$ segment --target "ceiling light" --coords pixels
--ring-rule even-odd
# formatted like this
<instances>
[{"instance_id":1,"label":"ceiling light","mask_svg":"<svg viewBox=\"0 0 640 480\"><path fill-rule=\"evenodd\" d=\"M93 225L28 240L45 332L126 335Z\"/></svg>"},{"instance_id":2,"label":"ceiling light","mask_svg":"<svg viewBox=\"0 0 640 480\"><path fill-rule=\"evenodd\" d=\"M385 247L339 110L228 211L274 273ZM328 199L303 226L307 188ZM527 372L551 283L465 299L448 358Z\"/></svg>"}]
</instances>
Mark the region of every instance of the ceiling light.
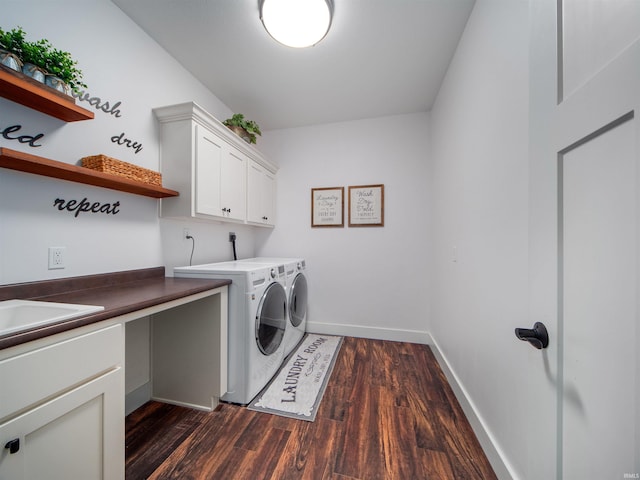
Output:
<instances>
[{"instance_id":1,"label":"ceiling light","mask_svg":"<svg viewBox=\"0 0 640 480\"><path fill-rule=\"evenodd\" d=\"M280 43L295 48L302 48L315 45L325 37L330 27L332 18L333 8L332 0L260 0L260 16L263 24L270 36Z\"/></svg>"}]
</instances>

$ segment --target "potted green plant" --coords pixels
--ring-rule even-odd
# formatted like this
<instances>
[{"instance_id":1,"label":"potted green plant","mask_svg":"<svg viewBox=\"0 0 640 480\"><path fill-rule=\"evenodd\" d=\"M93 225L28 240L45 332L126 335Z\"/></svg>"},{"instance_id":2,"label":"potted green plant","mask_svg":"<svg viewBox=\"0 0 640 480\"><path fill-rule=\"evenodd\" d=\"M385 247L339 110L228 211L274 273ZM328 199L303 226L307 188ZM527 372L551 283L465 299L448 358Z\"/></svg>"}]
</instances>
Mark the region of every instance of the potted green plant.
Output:
<instances>
[{"instance_id":1,"label":"potted green plant","mask_svg":"<svg viewBox=\"0 0 640 480\"><path fill-rule=\"evenodd\" d=\"M87 85L82 82L82 73L77 67L77 63L68 52L57 49L45 38L34 42L24 40L26 35L22 27L17 27L9 31L5 31L0 28L0 61L15 70L19 71L62 92L69 95L69 89L76 90L81 87L87 89Z\"/></svg>"},{"instance_id":2,"label":"potted green plant","mask_svg":"<svg viewBox=\"0 0 640 480\"><path fill-rule=\"evenodd\" d=\"M21 27L17 27L9 31L5 31L0 28L0 63L16 71L21 71L22 67L22 63L21 59L22 53L22 47L25 37L25 32Z\"/></svg>"},{"instance_id":3,"label":"potted green plant","mask_svg":"<svg viewBox=\"0 0 640 480\"><path fill-rule=\"evenodd\" d=\"M223 124L229 128L235 133L249 143L254 144L256 143L256 135L262 135L259 127L255 121L245 119L243 114L238 113L233 115L231 118L225 120Z\"/></svg>"},{"instance_id":4,"label":"potted green plant","mask_svg":"<svg viewBox=\"0 0 640 480\"><path fill-rule=\"evenodd\" d=\"M72 90L76 90L80 87L87 89L87 85L82 82L82 73L77 67L77 62L72 58L70 53L54 48L48 51L45 63L45 70L48 72L46 76L46 84L58 90L68 93L68 87Z\"/></svg>"},{"instance_id":5,"label":"potted green plant","mask_svg":"<svg viewBox=\"0 0 640 480\"><path fill-rule=\"evenodd\" d=\"M23 42L22 47L23 73L43 83L45 82L48 55L51 49L51 45L48 40L42 39L35 42Z\"/></svg>"}]
</instances>

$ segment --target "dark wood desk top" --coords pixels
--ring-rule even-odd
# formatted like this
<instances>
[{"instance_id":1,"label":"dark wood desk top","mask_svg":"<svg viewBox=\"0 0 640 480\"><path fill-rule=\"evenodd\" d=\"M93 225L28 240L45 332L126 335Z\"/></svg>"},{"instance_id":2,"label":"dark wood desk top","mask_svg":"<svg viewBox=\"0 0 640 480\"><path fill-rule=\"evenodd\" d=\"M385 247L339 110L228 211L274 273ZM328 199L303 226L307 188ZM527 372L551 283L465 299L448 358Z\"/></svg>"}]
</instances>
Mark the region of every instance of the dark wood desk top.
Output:
<instances>
[{"instance_id":1,"label":"dark wood desk top","mask_svg":"<svg viewBox=\"0 0 640 480\"><path fill-rule=\"evenodd\" d=\"M64 321L11 334L0 336L0 349L10 347L115 317L231 284L231 280L197 279L165 277L165 267L154 268L42 281L0 286L0 300L21 299L105 306L103 311Z\"/></svg>"}]
</instances>

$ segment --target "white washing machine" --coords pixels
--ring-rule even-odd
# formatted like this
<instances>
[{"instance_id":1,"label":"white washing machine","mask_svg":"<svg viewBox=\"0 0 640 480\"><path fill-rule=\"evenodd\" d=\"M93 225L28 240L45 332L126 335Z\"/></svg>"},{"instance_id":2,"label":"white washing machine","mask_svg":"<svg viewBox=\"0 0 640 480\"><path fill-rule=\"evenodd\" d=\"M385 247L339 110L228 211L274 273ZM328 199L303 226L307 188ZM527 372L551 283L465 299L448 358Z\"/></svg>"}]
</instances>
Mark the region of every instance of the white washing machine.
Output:
<instances>
[{"instance_id":1,"label":"white washing machine","mask_svg":"<svg viewBox=\"0 0 640 480\"><path fill-rule=\"evenodd\" d=\"M285 270L288 312L287 317L288 320L283 342L285 357L291 353L302 339L306 331L307 310L308 298L308 290L306 274L306 261L302 258L258 257L239 261L251 263L262 263L266 265L273 265L278 266L284 264Z\"/></svg>"},{"instance_id":2,"label":"white washing machine","mask_svg":"<svg viewBox=\"0 0 640 480\"><path fill-rule=\"evenodd\" d=\"M174 277L228 279L232 280L228 292L228 390L221 398L223 401L246 405L261 391L278 370L284 359L284 335L287 323L287 293L285 289L284 267L268 266L262 263L255 263L235 261L174 268Z\"/></svg>"}]
</instances>

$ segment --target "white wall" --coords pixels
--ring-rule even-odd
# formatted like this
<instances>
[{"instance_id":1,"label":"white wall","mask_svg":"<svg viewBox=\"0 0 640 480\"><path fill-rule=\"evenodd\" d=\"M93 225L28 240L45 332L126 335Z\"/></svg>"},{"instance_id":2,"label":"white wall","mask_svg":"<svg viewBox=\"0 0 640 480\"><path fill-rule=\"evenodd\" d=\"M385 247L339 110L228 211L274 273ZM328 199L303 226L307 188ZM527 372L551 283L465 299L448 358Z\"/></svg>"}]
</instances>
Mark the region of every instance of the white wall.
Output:
<instances>
[{"instance_id":1,"label":"white wall","mask_svg":"<svg viewBox=\"0 0 640 480\"><path fill-rule=\"evenodd\" d=\"M381 338L426 341L429 299L427 253L431 247L428 228L427 159L429 122L427 114L413 114L267 132L263 137L260 149L279 162L276 230L258 232L257 251L264 255L305 257L308 263L309 293L309 330ZM345 228L311 228L311 187L345 187L345 198L349 185L363 185L384 183L385 205L384 227L348 228L345 202Z\"/></svg>"},{"instance_id":2,"label":"white wall","mask_svg":"<svg viewBox=\"0 0 640 480\"><path fill-rule=\"evenodd\" d=\"M528 403L527 366L530 347L514 337L514 327L528 326L528 2L508 0L478 0L475 6L432 112L431 199L434 210L431 230L433 241L431 334L472 407L515 477L520 476L535 452L527 450L527 425L534 421L534 407ZM510 474L504 470L497 470L504 479Z\"/></svg>"},{"instance_id":3,"label":"white wall","mask_svg":"<svg viewBox=\"0 0 640 480\"><path fill-rule=\"evenodd\" d=\"M0 136L0 146L72 164L84 156L101 153L154 170L159 170L158 126L152 113L154 107L194 100L219 119L227 118L231 111L198 82L114 5L108 0L51 2L40 0L0 0L2 15L0 26L7 30L19 25L26 31L28 40L49 39L55 47L72 53L83 72L88 94L112 105L119 101L120 118L95 108L85 101L77 104L95 112L95 120L66 123L0 97L0 131L11 125L21 125L20 134L33 135L45 133L37 149ZM190 262L191 242L182 239L182 227L189 226L196 240L195 263L232 259L227 226L158 219L158 200L90 186L0 169L0 284L4 284L166 265L170 267ZM115 215L81 214L78 218L53 208L55 198L85 199L107 203L121 202L120 213ZM47 250L49 246L66 246L67 269L47 270ZM240 254L250 256L254 251L254 228L235 226ZM113 143L110 138L122 134L143 146L140 152Z\"/></svg>"},{"instance_id":4,"label":"white wall","mask_svg":"<svg viewBox=\"0 0 640 480\"><path fill-rule=\"evenodd\" d=\"M279 164L277 209L278 225L275 230L157 219L157 200L0 169L0 284L164 265L170 267L188 263L192 243L181 238L186 225L197 240L193 263L231 259L228 231L238 232L239 256L265 255L302 256L308 260L310 291L309 323L312 330L412 341L427 341L430 333L514 476L521 476L533 454L527 447L536 444L525 436L528 419L522 414L533 409L526 396L527 347L514 339L513 328L527 325L527 154L527 78L528 46L527 1L478 0L433 112L266 132L258 147ZM20 24L33 40L43 37L77 57L92 95L121 105L121 119L96 110L96 120L67 124L0 98L0 129L20 123L25 134L46 133L37 149L1 138L0 145L74 164L81 156L102 153L152 169L158 169L157 126L151 111L152 107L194 100L222 120L231 111L194 79L108 0L54 2L30 0L0 0L4 30ZM310 224L310 188L370 184L385 184L385 227L379 228L311 229ZM56 197L122 202L121 213L114 216L82 215L79 219L51 208ZM47 246L67 246L68 269L50 271L46 269ZM112 143L109 138L122 132L145 146L139 154Z\"/></svg>"}]
</instances>

